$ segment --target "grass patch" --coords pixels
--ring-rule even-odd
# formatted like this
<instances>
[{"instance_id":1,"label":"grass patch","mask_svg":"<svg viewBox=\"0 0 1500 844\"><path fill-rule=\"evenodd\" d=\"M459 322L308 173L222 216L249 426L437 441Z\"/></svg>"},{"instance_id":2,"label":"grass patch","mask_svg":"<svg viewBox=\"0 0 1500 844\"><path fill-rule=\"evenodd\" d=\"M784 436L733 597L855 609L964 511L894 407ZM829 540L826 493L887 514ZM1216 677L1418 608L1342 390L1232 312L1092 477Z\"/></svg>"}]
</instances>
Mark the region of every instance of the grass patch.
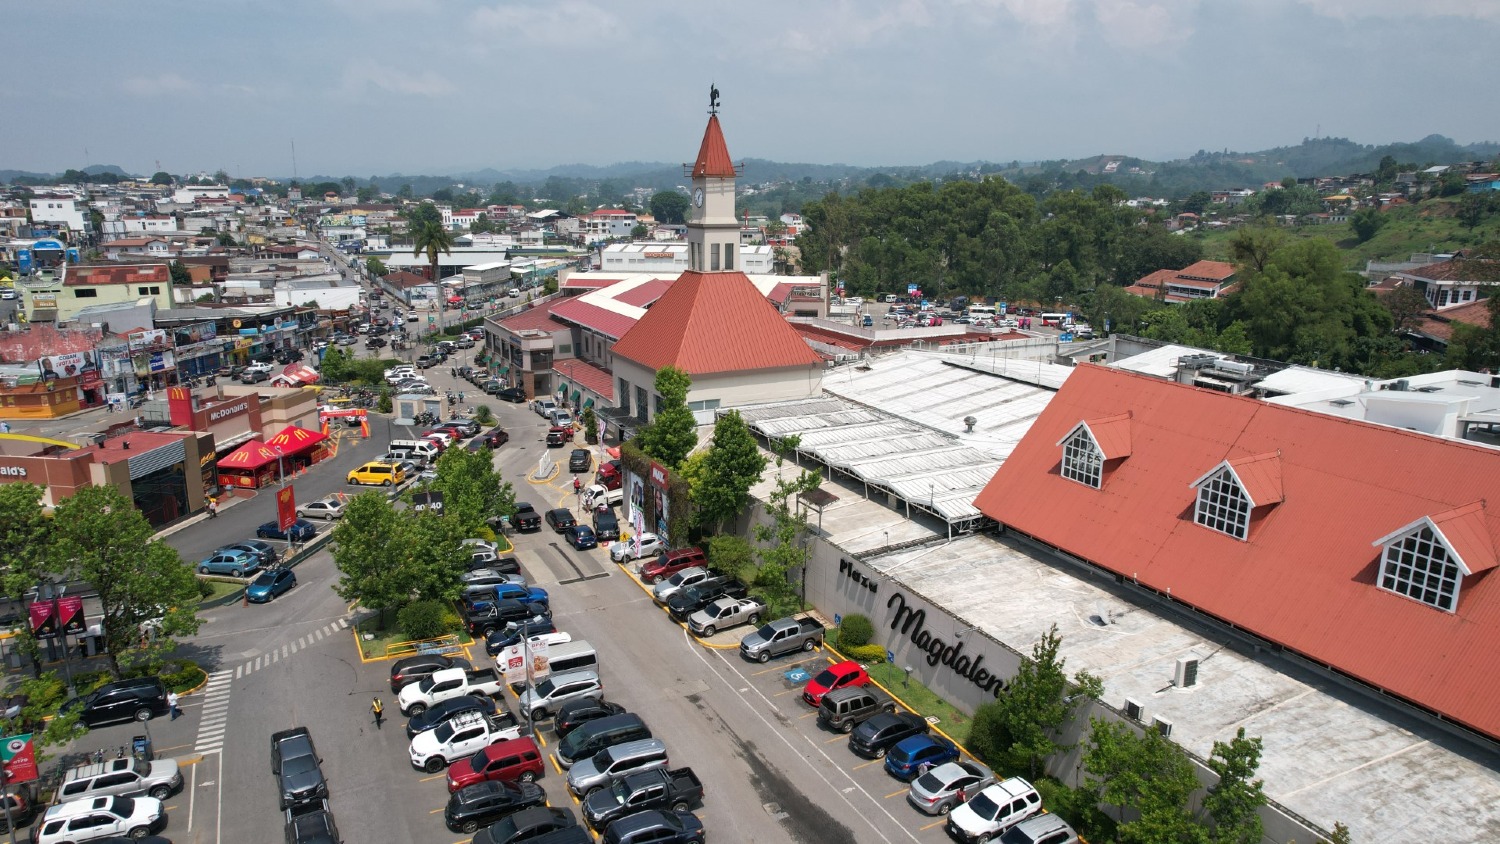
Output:
<instances>
[{"instance_id":1,"label":"grass patch","mask_svg":"<svg viewBox=\"0 0 1500 844\"><path fill-rule=\"evenodd\" d=\"M382 623L382 614L378 613L360 621L355 624L356 635L362 655L365 659L377 659L386 657L389 646L409 641L397 625L397 613L393 611L384 614L384 619ZM449 632L457 635L459 645L472 645L475 640L459 627ZM367 633L373 637L366 639Z\"/></svg>"},{"instance_id":2,"label":"grass patch","mask_svg":"<svg viewBox=\"0 0 1500 844\"><path fill-rule=\"evenodd\" d=\"M913 681L908 684L905 673L898 667L888 663L867 666L868 673L879 683L901 698L905 703L922 716L935 716L939 719L936 726L958 743L966 745L972 724L971 718L937 695L919 682Z\"/></svg>"},{"instance_id":3,"label":"grass patch","mask_svg":"<svg viewBox=\"0 0 1500 844\"><path fill-rule=\"evenodd\" d=\"M207 602L226 597L231 594L244 589L243 585L234 583L217 581L206 581L208 594L204 596L201 602Z\"/></svg>"}]
</instances>

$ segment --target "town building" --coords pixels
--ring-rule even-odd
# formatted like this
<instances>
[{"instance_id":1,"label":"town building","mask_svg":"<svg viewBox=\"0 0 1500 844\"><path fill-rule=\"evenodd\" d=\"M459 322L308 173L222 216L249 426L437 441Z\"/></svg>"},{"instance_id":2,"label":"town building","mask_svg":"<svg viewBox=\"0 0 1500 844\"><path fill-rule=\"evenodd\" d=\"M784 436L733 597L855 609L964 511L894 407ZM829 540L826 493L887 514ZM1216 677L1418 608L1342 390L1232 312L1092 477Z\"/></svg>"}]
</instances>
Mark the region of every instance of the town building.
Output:
<instances>
[{"instance_id":1,"label":"town building","mask_svg":"<svg viewBox=\"0 0 1500 844\"><path fill-rule=\"evenodd\" d=\"M1124 288L1125 292L1174 304L1205 298L1220 298L1238 289L1235 266L1226 262L1202 260L1180 270L1158 270L1136 281L1134 285Z\"/></svg>"},{"instance_id":2,"label":"town building","mask_svg":"<svg viewBox=\"0 0 1500 844\"><path fill-rule=\"evenodd\" d=\"M1448 259L1402 270L1393 274L1395 278L1407 283L1423 295L1433 307L1439 311L1477 301L1481 288L1490 288L1500 282L1500 262L1493 259L1476 259L1461 253Z\"/></svg>"},{"instance_id":3,"label":"town building","mask_svg":"<svg viewBox=\"0 0 1500 844\"><path fill-rule=\"evenodd\" d=\"M688 268L688 244L684 242L633 242L608 245L599 251L598 271L608 273L680 273ZM745 273L752 275L773 273L775 269L775 258L771 247L762 245L741 244L738 264Z\"/></svg>"},{"instance_id":4,"label":"town building","mask_svg":"<svg viewBox=\"0 0 1500 844\"><path fill-rule=\"evenodd\" d=\"M145 298L153 300L160 309L173 307L173 287L168 266L164 263L110 265L63 265L57 273L36 274L20 279L17 284L24 319L29 323L69 321L82 309L91 306L134 301Z\"/></svg>"}]
</instances>

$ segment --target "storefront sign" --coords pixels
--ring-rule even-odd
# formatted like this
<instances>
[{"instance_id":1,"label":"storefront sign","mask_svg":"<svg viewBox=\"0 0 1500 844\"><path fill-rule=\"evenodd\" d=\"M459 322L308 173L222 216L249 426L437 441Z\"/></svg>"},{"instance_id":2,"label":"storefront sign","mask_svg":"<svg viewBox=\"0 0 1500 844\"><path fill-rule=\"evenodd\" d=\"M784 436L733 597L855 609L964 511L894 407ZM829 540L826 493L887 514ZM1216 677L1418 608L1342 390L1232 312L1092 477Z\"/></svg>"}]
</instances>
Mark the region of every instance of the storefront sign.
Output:
<instances>
[{"instance_id":1,"label":"storefront sign","mask_svg":"<svg viewBox=\"0 0 1500 844\"><path fill-rule=\"evenodd\" d=\"M167 341L167 331L160 329L143 329L128 334L128 342L131 349L144 349L164 345Z\"/></svg>"},{"instance_id":2,"label":"storefront sign","mask_svg":"<svg viewBox=\"0 0 1500 844\"><path fill-rule=\"evenodd\" d=\"M39 774L32 734L30 733L0 738L0 766L3 766L3 781L8 787L37 780Z\"/></svg>"},{"instance_id":3,"label":"storefront sign","mask_svg":"<svg viewBox=\"0 0 1500 844\"><path fill-rule=\"evenodd\" d=\"M981 689L998 697L1006 689L1007 681L995 676L981 666L984 660L984 655L973 657L963 654L965 644L961 641L955 645L948 644L925 629L926 614L924 609L912 609L907 603L905 596L898 592L888 599L887 608L896 607L896 611L891 620L890 629L903 635L918 649L926 653L926 662L933 667L944 666Z\"/></svg>"},{"instance_id":4,"label":"storefront sign","mask_svg":"<svg viewBox=\"0 0 1500 844\"><path fill-rule=\"evenodd\" d=\"M248 409L250 404L248 399L226 408L210 411L208 418L209 423L213 423L242 412Z\"/></svg>"},{"instance_id":5,"label":"storefront sign","mask_svg":"<svg viewBox=\"0 0 1500 844\"><path fill-rule=\"evenodd\" d=\"M650 466L650 480L653 485L660 489L666 489L668 485L668 471L661 465L653 461Z\"/></svg>"},{"instance_id":6,"label":"storefront sign","mask_svg":"<svg viewBox=\"0 0 1500 844\"><path fill-rule=\"evenodd\" d=\"M842 557L839 564L839 573L872 593L876 593L878 589L877 582L873 579L857 570L854 561Z\"/></svg>"},{"instance_id":7,"label":"storefront sign","mask_svg":"<svg viewBox=\"0 0 1500 844\"><path fill-rule=\"evenodd\" d=\"M674 257L674 253L669 251L667 252L647 252L643 253L643 257L647 259L670 259Z\"/></svg>"},{"instance_id":8,"label":"storefront sign","mask_svg":"<svg viewBox=\"0 0 1500 844\"><path fill-rule=\"evenodd\" d=\"M4 477L27 478L27 473L26 468L18 466L0 466L0 477Z\"/></svg>"}]
</instances>

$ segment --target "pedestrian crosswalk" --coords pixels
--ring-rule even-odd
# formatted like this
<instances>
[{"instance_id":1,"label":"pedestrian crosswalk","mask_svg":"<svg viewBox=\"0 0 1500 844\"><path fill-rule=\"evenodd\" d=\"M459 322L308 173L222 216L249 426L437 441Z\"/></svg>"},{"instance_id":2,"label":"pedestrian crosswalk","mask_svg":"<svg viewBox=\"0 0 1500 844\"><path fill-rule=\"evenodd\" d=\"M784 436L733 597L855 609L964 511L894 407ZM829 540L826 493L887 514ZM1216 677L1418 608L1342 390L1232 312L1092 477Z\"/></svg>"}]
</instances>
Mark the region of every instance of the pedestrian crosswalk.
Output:
<instances>
[{"instance_id":1,"label":"pedestrian crosswalk","mask_svg":"<svg viewBox=\"0 0 1500 844\"><path fill-rule=\"evenodd\" d=\"M260 655L237 666L232 673L235 680L275 664L297 652L340 632L348 628L349 624L346 619L340 619L303 636L294 641Z\"/></svg>"},{"instance_id":2,"label":"pedestrian crosswalk","mask_svg":"<svg viewBox=\"0 0 1500 844\"><path fill-rule=\"evenodd\" d=\"M203 693L203 702L195 748L198 753L218 752L221 748L227 723L229 701L233 672L226 669L209 674Z\"/></svg>"}]
</instances>

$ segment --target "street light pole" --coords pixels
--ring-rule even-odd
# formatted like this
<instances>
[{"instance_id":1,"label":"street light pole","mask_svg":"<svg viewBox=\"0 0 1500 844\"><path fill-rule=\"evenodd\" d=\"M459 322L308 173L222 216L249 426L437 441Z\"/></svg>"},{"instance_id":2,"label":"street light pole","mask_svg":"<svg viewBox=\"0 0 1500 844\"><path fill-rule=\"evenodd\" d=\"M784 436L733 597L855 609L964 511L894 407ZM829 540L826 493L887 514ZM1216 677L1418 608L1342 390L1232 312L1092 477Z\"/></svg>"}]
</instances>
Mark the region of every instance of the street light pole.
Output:
<instances>
[{"instance_id":1,"label":"street light pole","mask_svg":"<svg viewBox=\"0 0 1500 844\"><path fill-rule=\"evenodd\" d=\"M278 455L278 485L280 486L284 485L284 468L282 447L278 446L273 446Z\"/></svg>"}]
</instances>

